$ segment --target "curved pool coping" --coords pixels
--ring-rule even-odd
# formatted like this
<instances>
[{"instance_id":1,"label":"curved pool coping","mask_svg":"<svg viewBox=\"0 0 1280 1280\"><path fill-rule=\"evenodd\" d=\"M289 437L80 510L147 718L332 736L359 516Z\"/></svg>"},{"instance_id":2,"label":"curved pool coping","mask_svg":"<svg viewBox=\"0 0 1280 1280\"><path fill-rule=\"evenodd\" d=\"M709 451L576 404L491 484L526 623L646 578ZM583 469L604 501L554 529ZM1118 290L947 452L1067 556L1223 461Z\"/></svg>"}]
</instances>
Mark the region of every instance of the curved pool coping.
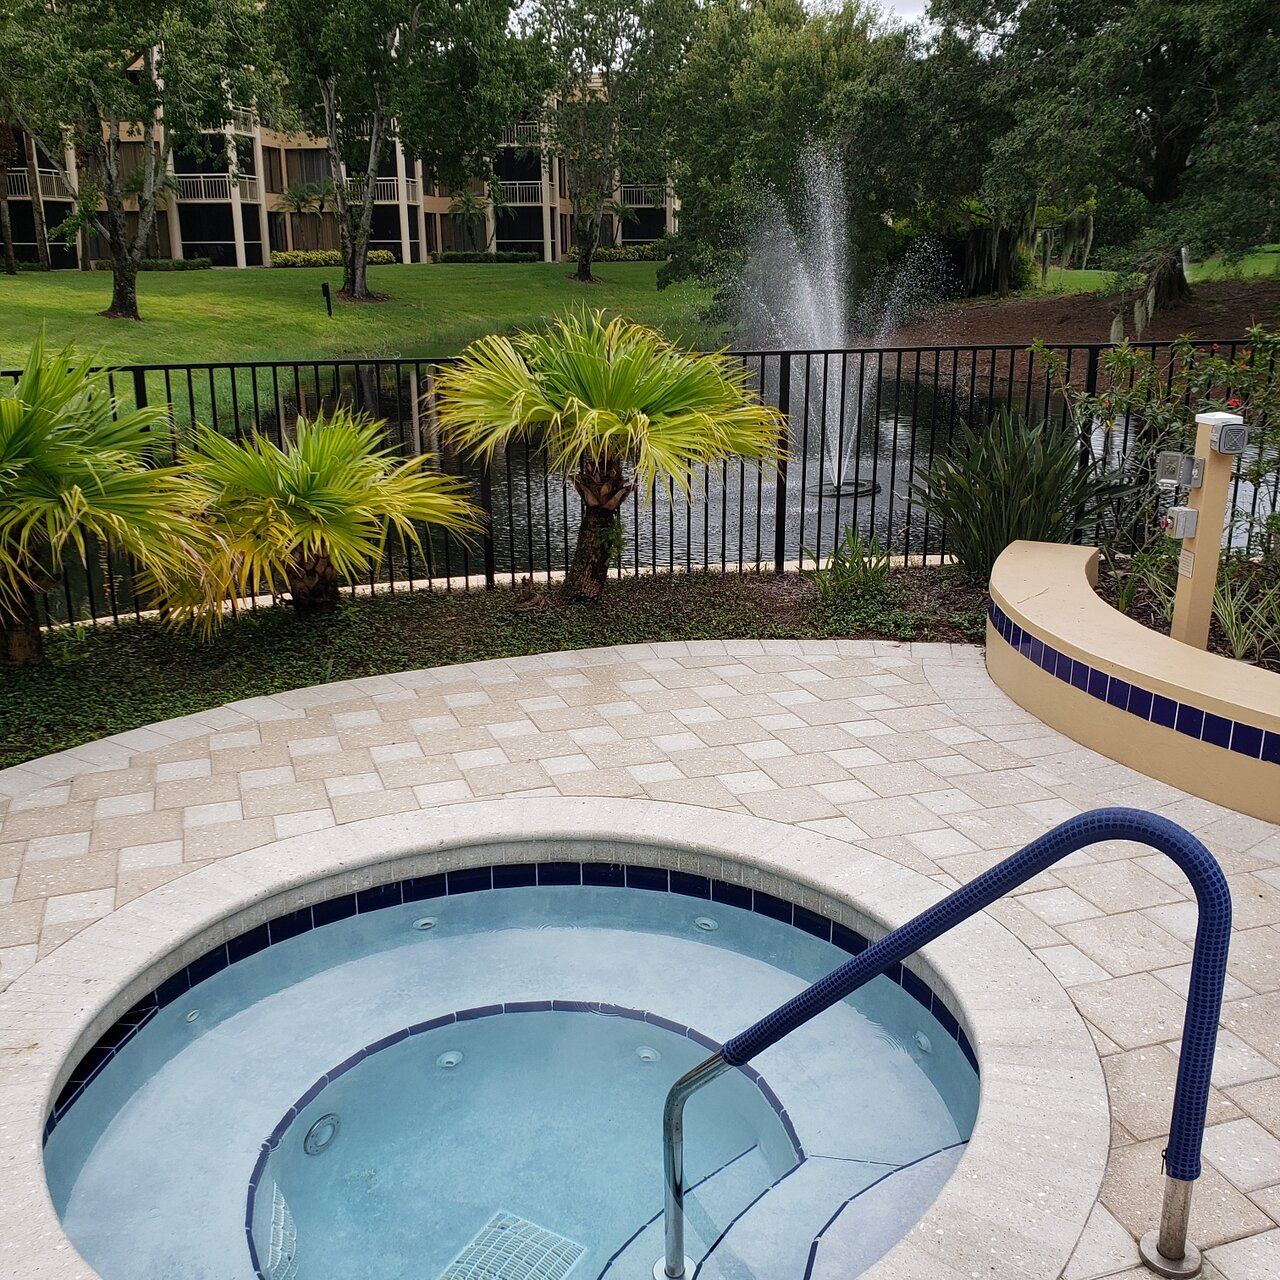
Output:
<instances>
[{"instance_id":1,"label":"curved pool coping","mask_svg":"<svg viewBox=\"0 0 1280 1280\"><path fill-rule=\"evenodd\" d=\"M130 902L61 945L0 994L0 1159L7 1195L0 1200L0 1275L43 1280L98 1280L64 1235L50 1200L43 1168L41 1135L48 1111L79 1057L137 1000L208 949L277 915L387 881L480 865L580 858L681 869L773 893L875 938L940 898L943 886L881 856L826 836L772 821L653 800L550 797L480 801L361 821L270 843L210 864ZM1025 946L985 913L931 944L908 964L946 1001L977 1050L982 1080L979 1116L961 1165L926 1214L891 1251L864 1273L868 1280L963 1280L978 1270L989 1279L1058 1275L1069 1259L1098 1195L1110 1143L1110 1116L1103 1074L1092 1039L1065 991Z\"/></svg>"}]
</instances>

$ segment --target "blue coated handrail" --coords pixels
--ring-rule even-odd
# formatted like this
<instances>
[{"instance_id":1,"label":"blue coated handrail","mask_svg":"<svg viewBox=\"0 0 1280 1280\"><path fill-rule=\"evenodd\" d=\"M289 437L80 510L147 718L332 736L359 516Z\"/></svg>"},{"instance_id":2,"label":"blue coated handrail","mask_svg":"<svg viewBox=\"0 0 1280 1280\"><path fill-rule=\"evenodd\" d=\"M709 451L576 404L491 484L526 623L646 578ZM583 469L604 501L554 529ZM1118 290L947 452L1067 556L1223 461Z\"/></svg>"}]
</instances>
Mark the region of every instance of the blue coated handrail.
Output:
<instances>
[{"instance_id":1,"label":"blue coated handrail","mask_svg":"<svg viewBox=\"0 0 1280 1280\"><path fill-rule=\"evenodd\" d=\"M685 1274L683 1194L683 1109L688 1097L725 1071L744 1064L852 992L1073 852L1102 841L1123 840L1144 844L1170 857L1188 877L1198 903L1198 921L1165 1166L1167 1178L1160 1230L1143 1238L1143 1257L1164 1275L1191 1275L1199 1265L1199 1253L1185 1241L1191 1184L1201 1172L1200 1156L1225 975L1231 924L1231 894L1219 864L1197 838L1171 821L1145 811L1116 807L1092 811L1064 822L879 940L725 1043L722 1049L678 1080L669 1091L664 1109L665 1253L654 1273L676 1280Z\"/></svg>"}]
</instances>

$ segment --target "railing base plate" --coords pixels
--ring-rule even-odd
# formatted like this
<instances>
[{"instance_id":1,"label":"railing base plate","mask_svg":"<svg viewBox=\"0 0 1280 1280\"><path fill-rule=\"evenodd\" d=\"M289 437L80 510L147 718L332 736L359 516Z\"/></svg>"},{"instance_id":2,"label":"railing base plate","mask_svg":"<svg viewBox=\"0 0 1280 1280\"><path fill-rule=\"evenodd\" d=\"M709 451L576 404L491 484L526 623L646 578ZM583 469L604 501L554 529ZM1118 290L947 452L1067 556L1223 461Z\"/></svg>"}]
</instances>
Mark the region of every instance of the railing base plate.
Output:
<instances>
[{"instance_id":1,"label":"railing base plate","mask_svg":"<svg viewBox=\"0 0 1280 1280\"><path fill-rule=\"evenodd\" d=\"M673 1280L667 1275L665 1255L655 1262L652 1273L654 1280ZM696 1265L691 1258L685 1257L683 1269L681 1276L682 1280L690 1280L694 1273Z\"/></svg>"},{"instance_id":2,"label":"railing base plate","mask_svg":"<svg viewBox=\"0 0 1280 1280\"><path fill-rule=\"evenodd\" d=\"M1139 1242L1139 1253L1144 1264L1158 1275L1175 1280L1187 1280L1201 1272L1202 1258L1200 1250L1190 1243L1186 1244L1184 1257L1179 1260L1169 1259L1158 1251L1158 1231L1153 1229L1145 1233Z\"/></svg>"}]
</instances>

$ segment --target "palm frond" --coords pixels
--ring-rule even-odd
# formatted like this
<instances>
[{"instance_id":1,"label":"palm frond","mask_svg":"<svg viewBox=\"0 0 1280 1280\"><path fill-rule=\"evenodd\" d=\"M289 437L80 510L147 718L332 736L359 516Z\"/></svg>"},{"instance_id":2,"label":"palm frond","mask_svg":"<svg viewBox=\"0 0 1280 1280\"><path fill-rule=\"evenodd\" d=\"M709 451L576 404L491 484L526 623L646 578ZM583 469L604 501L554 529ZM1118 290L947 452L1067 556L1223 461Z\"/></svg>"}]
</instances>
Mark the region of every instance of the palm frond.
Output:
<instances>
[{"instance_id":1,"label":"palm frond","mask_svg":"<svg viewBox=\"0 0 1280 1280\"><path fill-rule=\"evenodd\" d=\"M387 534L393 531L402 544L422 549L419 525L435 526L464 539L481 529L481 516L468 500L465 480L430 469L434 461L428 454L401 461L387 448L382 424L338 408L327 416L298 420L294 436L282 447L258 432L239 443L206 428L200 429L182 459L200 490L202 515L216 542L216 550L184 595L181 611L208 628L217 624L225 597L274 591L298 557L322 551L341 575L357 575L382 553Z\"/></svg>"},{"instance_id":2,"label":"palm frond","mask_svg":"<svg viewBox=\"0 0 1280 1280\"><path fill-rule=\"evenodd\" d=\"M187 561L202 538L192 514L198 491L179 468L152 466L153 455L164 451L169 424L167 407L131 408L121 403L112 391L108 372L91 372L92 361L79 360L70 349L46 356L43 338L38 337L14 386L0 392L0 609L10 608L20 595L59 574L68 556L86 558L92 538L131 555L146 572L157 593L187 570Z\"/></svg>"},{"instance_id":3,"label":"palm frond","mask_svg":"<svg viewBox=\"0 0 1280 1280\"><path fill-rule=\"evenodd\" d=\"M680 350L653 329L596 311L580 311L561 317L546 332L524 332L513 338L490 336L468 346L458 362L437 377L441 428L460 449L472 456L490 458L516 440L527 439L539 446L551 472L571 477L585 466L615 459L630 469L632 480L648 499L657 485L674 485L688 496L699 483L699 470L729 457L741 457L771 469L777 465L786 424L778 411L760 401L749 386L747 371L726 355L699 355Z\"/></svg>"}]
</instances>

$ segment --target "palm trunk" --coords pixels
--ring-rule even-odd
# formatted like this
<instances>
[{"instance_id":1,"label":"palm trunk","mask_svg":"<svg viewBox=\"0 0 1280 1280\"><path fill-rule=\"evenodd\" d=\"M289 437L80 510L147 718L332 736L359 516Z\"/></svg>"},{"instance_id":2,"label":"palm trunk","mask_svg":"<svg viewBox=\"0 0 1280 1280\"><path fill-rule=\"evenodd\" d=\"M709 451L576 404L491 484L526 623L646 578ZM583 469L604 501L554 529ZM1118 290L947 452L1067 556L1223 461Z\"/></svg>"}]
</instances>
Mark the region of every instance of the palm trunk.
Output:
<instances>
[{"instance_id":1,"label":"palm trunk","mask_svg":"<svg viewBox=\"0 0 1280 1280\"><path fill-rule=\"evenodd\" d=\"M340 590L338 576L325 546L321 544L314 549L296 554L288 572L288 584L294 609L300 614L334 613L340 600Z\"/></svg>"},{"instance_id":2,"label":"palm trunk","mask_svg":"<svg viewBox=\"0 0 1280 1280\"><path fill-rule=\"evenodd\" d=\"M571 597L587 600L599 599L607 583L608 571L620 548L621 536L619 509L633 487L625 482L620 461L607 458L597 463L588 463L574 479L574 485L582 500L582 515L573 558L566 576L566 590Z\"/></svg>"},{"instance_id":3,"label":"palm trunk","mask_svg":"<svg viewBox=\"0 0 1280 1280\"><path fill-rule=\"evenodd\" d=\"M30 665L40 662L43 656L43 644L36 593L28 586L23 585L18 588L18 599L0 611L0 636L3 640L5 663L12 665Z\"/></svg>"},{"instance_id":4,"label":"palm trunk","mask_svg":"<svg viewBox=\"0 0 1280 1280\"><path fill-rule=\"evenodd\" d=\"M28 134L24 138L24 148L31 199L38 260L41 271L51 271L51 263L43 204L43 195L40 187L37 151L34 140Z\"/></svg>"}]
</instances>

